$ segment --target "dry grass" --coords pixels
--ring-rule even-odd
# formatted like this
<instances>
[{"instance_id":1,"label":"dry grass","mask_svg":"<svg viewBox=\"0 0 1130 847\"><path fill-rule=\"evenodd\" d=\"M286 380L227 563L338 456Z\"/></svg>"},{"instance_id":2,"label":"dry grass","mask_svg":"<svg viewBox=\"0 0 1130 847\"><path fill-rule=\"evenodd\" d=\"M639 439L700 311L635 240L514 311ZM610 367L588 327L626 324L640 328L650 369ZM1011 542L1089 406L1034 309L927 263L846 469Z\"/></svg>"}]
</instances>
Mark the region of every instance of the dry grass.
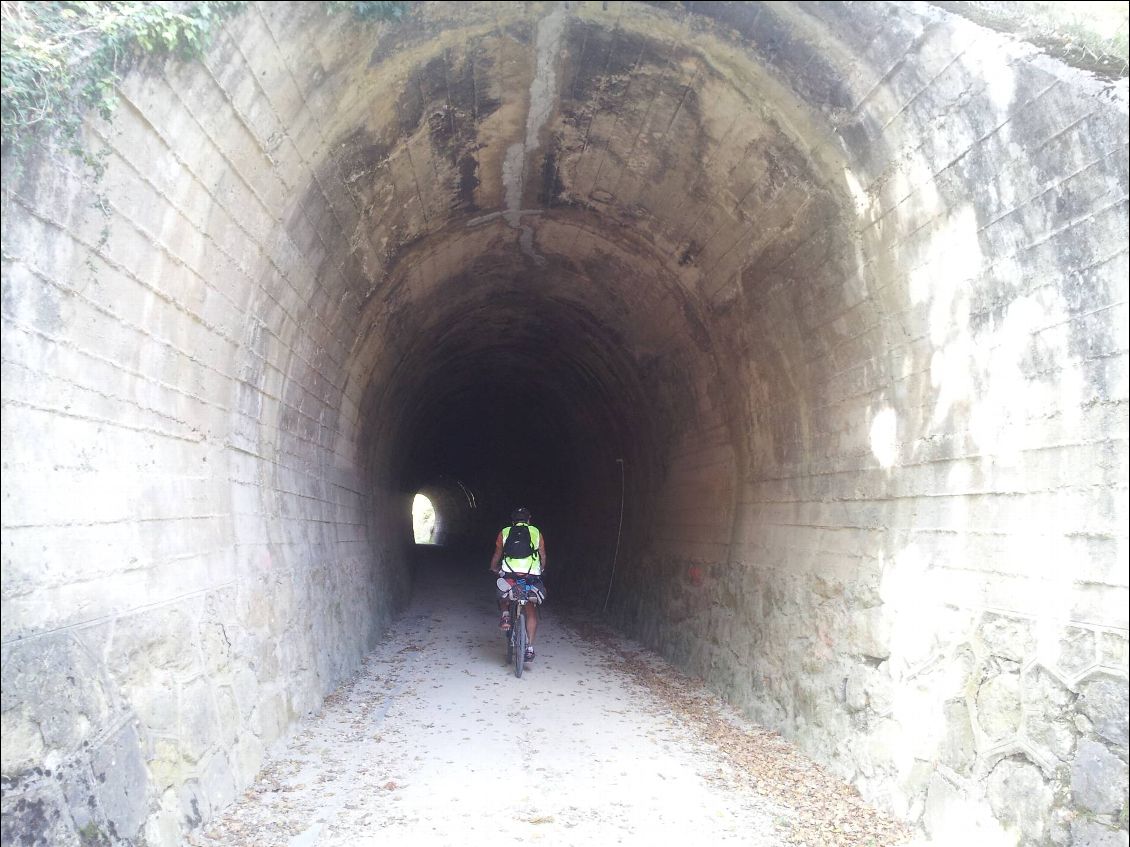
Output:
<instances>
[{"instance_id":1,"label":"dry grass","mask_svg":"<svg viewBox=\"0 0 1130 847\"><path fill-rule=\"evenodd\" d=\"M1010 34L1029 42L1072 65L1113 79L1126 78L1130 64L1130 5L1123 0L1078 0L1074 2L934 2L936 6L961 15L981 25Z\"/></svg>"}]
</instances>

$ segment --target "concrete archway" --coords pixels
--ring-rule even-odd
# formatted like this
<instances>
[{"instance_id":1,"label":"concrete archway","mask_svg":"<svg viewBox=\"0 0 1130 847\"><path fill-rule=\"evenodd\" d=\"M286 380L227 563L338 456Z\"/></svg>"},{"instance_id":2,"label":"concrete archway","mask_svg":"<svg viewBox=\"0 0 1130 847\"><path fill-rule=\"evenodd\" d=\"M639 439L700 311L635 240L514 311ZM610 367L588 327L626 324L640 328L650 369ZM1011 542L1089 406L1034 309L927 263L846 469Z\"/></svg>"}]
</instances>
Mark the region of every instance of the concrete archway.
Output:
<instances>
[{"instance_id":1,"label":"concrete archway","mask_svg":"<svg viewBox=\"0 0 1130 847\"><path fill-rule=\"evenodd\" d=\"M203 63L147 69L128 78L117 118L90 130L109 145L110 238L103 246L80 179L48 162L13 192L5 218L4 770L22 799L49 809L39 831L111 822L119 838L168 843L233 798L292 720L318 704L377 640L409 589L405 498L446 474L480 493L464 537L489 537L516 499L532 507L566 561L563 588L582 601L603 601L623 494L626 509L612 613L622 625L847 776L898 814L943 835L953 808L1036 843L1067 836L1071 808L1117 820L1119 803L1085 785L1126 782L1126 95L935 9L884 4L697 5L692 9L629 4L434 4L396 25L364 26L306 5L255 5L233 20ZM1035 811L1018 821L1011 800L1022 793Z\"/></svg>"}]
</instances>

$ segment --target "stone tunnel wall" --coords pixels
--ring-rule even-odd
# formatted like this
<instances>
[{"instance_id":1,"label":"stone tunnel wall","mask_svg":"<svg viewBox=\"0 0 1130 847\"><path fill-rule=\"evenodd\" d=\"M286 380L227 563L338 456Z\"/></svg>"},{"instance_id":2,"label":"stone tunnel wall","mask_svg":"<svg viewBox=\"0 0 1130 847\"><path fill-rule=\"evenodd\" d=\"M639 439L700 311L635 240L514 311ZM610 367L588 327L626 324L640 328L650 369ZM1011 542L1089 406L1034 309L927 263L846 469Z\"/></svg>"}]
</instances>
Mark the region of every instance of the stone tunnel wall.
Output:
<instances>
[{"instance_id":1,"label":"stone tunnel wall","mask_svg":"<svg viewBox=\"0 0 1130 847\"><path fill-rule=\"evenodd\" d=\"M260 767L266 750L355 667L407 594L404 451L423 408L411 376L454 372L484 353L478 305L526 297L532 277L560 335L600 338L591 349L555 348L566 406L583 406L580 442L593 441L593 493L616 492L616 458L625 462L626 521L612 614L627 628L929 833L1009 843L1094 843L1126 825L1127 735L1127 146L1125 85L1106 86L930 7L881 4L639 4L429 5L400 25L363 27L309 5L255 4L232 22L203 63L143 68L126 81L115 120L88 129L109 147L105 218L90 209L92 190L65 157L45 161L5 196L3 278L3 830L65 845L85 834L170 845L236 796ZM610 528L588 496L572 511L601 538Z\"/></svg>"},{"instance_id":2,"label":"stone tunnel wall","mask_svg":"<svg viewBox=\"0 0 1130 847\"><path fill-rule=\"evenodd\" d=\"M824 247L837 234L813 221L793 254L771 249L734 273L728 269L708 297L712 337L727 336L728 402L747 404L728 418L742 423L735 503L718 502L714 463L728 460L708 445L688 444L685 480L667 487L653 532L664 541L643 555L621 592L621 615L649 642L854 779L863 791L938 837L989 843L1098 843L1126 824L1126 577L1120 564L1126 549L1126 152L1124 101L1107 112L1108 89L1078 85L1047 61L1024 62L992 37L958 21L912 19L881 8L816 6L807 12L831 24L855 58L843 89L814 90L845 149L861 215L850 227L855 267ZM752 8L741 21L727 20L777 67L790 66L786 36ZM672 517L699 513L705 502L717 519L734 512L731 537ZM784 382L801 395L782 407Z\"/></svg>"}]
</instances>

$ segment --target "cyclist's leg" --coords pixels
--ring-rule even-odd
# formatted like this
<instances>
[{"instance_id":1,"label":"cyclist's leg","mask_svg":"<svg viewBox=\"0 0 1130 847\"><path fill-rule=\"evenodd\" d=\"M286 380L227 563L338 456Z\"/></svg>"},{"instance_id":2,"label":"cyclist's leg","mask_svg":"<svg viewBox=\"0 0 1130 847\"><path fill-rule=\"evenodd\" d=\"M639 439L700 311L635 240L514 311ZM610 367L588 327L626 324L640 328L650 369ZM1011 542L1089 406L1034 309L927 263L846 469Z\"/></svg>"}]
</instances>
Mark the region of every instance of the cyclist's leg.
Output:
<instances>
[{"instance_id":1,"label":"cyclist's leg","mask_svg":"<svg viewBox=\"0 0 1130 847\"><path fill-rule=\"evenodd\" d=\"M528 647L532 649L534 645L536 633L538 625L538 604L530 602L526 607L526 620L527 642Z\"/></svg>"},{"instance_id":2,"label":"cyclist's leg","mask_svg":"<svg viewBox=\"0 0 1130 847\"><path fill-rule=\"evenodd\" d=\"M508 630L510 626L510 602L506 593L496 588L496 592L498 600L498 606L500 614L500 628L504 630Z\"/></svg>"}]
</instances>

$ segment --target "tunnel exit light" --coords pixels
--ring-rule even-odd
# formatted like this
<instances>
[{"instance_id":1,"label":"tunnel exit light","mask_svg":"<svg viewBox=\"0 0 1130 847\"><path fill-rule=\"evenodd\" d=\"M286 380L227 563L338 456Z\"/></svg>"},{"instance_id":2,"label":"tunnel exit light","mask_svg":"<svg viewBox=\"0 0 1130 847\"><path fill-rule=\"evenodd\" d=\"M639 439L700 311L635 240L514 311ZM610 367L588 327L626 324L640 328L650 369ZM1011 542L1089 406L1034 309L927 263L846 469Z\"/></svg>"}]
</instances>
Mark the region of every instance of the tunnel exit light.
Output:
<instances>
[{"instance_id":1,"label":"tunnel exit light","mask_svg":"<svg viewBox=\"0 0 1130 847\"><path fill-rule=\"evenodd\" d=\"M423 494L419 493L414 496L412 511L414 540L416 544L434 544L436 524L436 514L434 506L430 499Z\"/></svg>"}]
</instances>

